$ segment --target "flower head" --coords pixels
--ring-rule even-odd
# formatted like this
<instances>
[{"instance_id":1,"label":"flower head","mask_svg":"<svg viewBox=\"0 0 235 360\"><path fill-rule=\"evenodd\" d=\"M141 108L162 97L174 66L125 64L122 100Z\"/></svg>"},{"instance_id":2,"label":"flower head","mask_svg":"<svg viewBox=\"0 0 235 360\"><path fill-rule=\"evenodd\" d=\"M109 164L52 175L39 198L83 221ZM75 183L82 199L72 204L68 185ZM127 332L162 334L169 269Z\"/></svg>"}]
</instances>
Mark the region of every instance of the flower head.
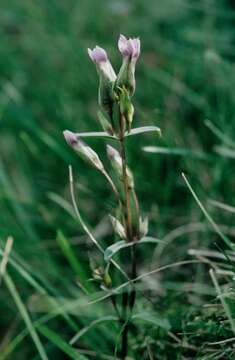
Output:
<instances>
[{"instance_id":1,"label":"flower head","mask_svg":"<svg viewBox=\"0 0 235 360\"><path fill-rule=\"evenodd\" d=\"M133 38L128 39L123 35L121 34L118 41L118 46L119 50L123 56L124 57L129 57L132 59L133 59L137 60L140 54L140 42L139 38Z\"/></svg>"}]
</instances>

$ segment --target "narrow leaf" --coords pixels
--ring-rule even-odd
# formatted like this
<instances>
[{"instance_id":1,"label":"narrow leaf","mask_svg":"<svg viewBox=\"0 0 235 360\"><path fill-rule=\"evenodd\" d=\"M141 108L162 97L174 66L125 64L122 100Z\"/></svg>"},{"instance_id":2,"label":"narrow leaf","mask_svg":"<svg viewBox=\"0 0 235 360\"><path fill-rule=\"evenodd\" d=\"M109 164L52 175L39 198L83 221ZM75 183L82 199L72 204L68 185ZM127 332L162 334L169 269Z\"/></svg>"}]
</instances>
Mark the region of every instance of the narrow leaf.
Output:
<instances>
[{"instance_id":1,"label":"narrow leaf","mask_svg":"<svg viewBox=\"0 0 235 360\"><path fill-rule=\"evenodd\" d=\"M159 127L153 126L145 126L143 127L135 128L130 131L130 132L125 135L126 137L130 136L137 135L144 133L151 132L155 132L159 134L160 136L161 134L161 129Z\"/></svg>"},{"instance_id":2,"label":"narrow leaf","mask_svg":"<svg viewBox=\"0 0 235 360\"><path fill-rule=\"evenodd\" d=\"M204 215L215 231L220 237L227 245L231 250L234 250L234 245L226 235L221 231L219 226L215 222L211 216L207 211L196 194L189 182L184 173L182 173L182 176L185 182L193 197L197 203L199 207L202 211Z\"/></svg>"},{"instance_id":3,"label":"narrow leaf","mask_svg":"<svg viewBox=\"0 0 235 360\"><path fill-rule=\"evenodd\" d=\"M14 300L17 307L26 325L34 343L42 360L48 360L48 358L42 344L40 339L32 323L31 319L25 306L17 290L13 281L10 276L6 273L5 272L4 279L5 283L11 295Z\"/></svg>"},{"instance_id":4,"label":"narrow leaf","mask_svg":"<svg viewBox=\"0 0 235 360\"><path fill-rule=\"evenodd\" d=\"M83 137L85 138L89 137L102 138L113 138L115 137L111 135L106 132L85 132L81 133L76 133L77 136L81 138Z\"/></svg>"},{"instance_id":5,"label":"narrow leaf","mask_svg":"<svg viewBox=\"0 0 235 360\"><path fill-rule=\"evenodd\" d=\"M144 133L151 132L155 132L161 135L161 130L159 127L155 126L144 126L146 127L141 127L132 129L130 132L126 132L125 135L125 137L133 136L134 135L138 135ZM76 133L77 136L81 138L82 137L86 138L89 137L102 138L106 138L117 139L117 138L114 134L113 136L106 132L85 132L81 133Z\"/></svg>"}]
</instances>

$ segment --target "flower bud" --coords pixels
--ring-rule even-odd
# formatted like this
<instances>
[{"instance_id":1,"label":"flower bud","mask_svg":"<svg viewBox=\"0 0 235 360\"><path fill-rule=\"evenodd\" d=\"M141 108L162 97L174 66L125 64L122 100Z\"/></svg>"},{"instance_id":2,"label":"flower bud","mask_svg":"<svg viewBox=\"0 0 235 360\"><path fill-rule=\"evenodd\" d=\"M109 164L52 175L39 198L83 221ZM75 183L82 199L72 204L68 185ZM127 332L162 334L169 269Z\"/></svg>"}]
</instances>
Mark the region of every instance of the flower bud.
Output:
<instances>
[{"instance_id":1,"label":"flower bud","mask_svg":"<svg viewBox=\"0 0 235 360\"><path fill-rule=\"evenodd\" d=\"M78 137L76 134L68 130L64 130L63 134L69 146L70 146L83 158L90 163L95 167L102 172L104 171L104 168L102 163L95 151L80 139Z\"/></svg>"},{"instance_id":2,"label":"flower bud","mask_svg":"<svg viewBox=\"0 0 235 360\"><path fill-rule=\"evenodd\" d=\"M110 117L112 117L113 105L113 101L114 103L112 92L113 84L116 79L116 75L110 62L107 55L106 51L100 47L96 46L93 50L88 49L88 54L91 59L96 65L97 70L99 75L99 92L98 101L100 106L108 113Z\"/></svg>"},{"instance_id":3,"label":"flower bud","mask_svg":"<svg viewBox=\"0 0 235 360\"><path fill-rule=\"evenodd\" d=\"M123 62L116 81L117 86L121 88L126 88L131 96L135 93L135 70L136 62L140 54L140 40L137 38L131 39L127 39L124 35L120 35L118 43L118 47L123 57Z\"/></svg>"},{"instance_id":4,"label":"flower bud","mask_svg":"<svg viewBox=\"0 0 235 360\"><path fill-rule=\"evenodd\" d=\"M122 182L123 180L123 176L122 159L119 152L116 149L109 145L107 145L107 154L115 171L121 180ZM133 176L129 168L127 166L126 172L129 189L134 187L134 181Z\"/></svg>"},{"instance_id":5,"label":"flower bud","mask_svg":"<svg viewBox=\"0 0 235 360\"><path fill-rule=\"evenodd\" d=\"M117 235L122 239L126 239L126 235L124 227L119 220L114 217L110 215L109 214L111 222L114 230Z\"/></svg>"},{"instance_id":6,"label":"flower bud","mask_svg":"<svg viewBox=\"0 0 235 360\"><path fill-rule=\"evenodd\" d=\"M139 222L139 228L140 238L141 238L147 235L148 231L148 219L147 217L141 218L143 217L140 217Z\"/></svg>"},{"instance_id":7,"label":"flower bud","mask_svg":"<svg viewBox=\"0 0 235 360\"><path fill-rule=\"evenodd\" d=\"M99 121L104 131L111 135L115 134L114 133L114 131L111 124L103 113L102 111L98 111L98 113L97 113Z\"/></svg>"},{"instance_id":8,"label":"flower bud","mask_svg":"<svg viewBox=\"0 0 235 360\"><path fill-rule=\"evenodd\" d=\"M99 283L103 286L103 284L106 288L110 288L112 285L112 280L109 274L109 263L104 270L103 266L102 268L101 266L94 269L92 274L93 280Z\"/></svg>"},{"instance_id":9,"label":"flower bud","mask_svg":"<svg viewBox=\"0 0 235 360\"><path fill-rule=\"evenodd\" d=\"M122 89L120 93L120 111L124 116L127 124L128 130L129 132L131 129L132 122L133 120L134 112L134 108L133 104L132 104L127 90L126 89Z\"/></svg>"},{"instance_id":10,"label":"flower bud","mask_svg":"<svg viewBox=\"0 0 235 360\"><path fill-rule=\"evenodd\" d=\"M109 273L109 263L106 267L106 268L103 275L103 282L106 287L109 288L112 286L112 281L111 277Z\"/></svg>"}]
</instances>

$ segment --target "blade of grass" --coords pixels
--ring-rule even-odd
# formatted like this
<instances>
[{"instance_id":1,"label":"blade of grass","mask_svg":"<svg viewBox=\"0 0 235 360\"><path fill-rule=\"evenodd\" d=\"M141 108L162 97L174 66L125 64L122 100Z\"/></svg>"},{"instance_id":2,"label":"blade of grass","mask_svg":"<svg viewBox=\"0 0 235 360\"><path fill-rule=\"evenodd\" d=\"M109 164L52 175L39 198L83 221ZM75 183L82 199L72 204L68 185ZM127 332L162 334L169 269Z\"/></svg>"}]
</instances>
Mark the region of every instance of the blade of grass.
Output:
<instances>
[{"instance_id":1,"label":"blade of grass","mask_svg":"<svg viewBox=\"0 0 235 360\"><path fill-rule=\"evenodd\" d=\"M208 119L205 121L205 125L210 129L213 134L225 144L234 148L235 146L235 142L233 141L228 137L217 127L209 120Z\"/></svg>"},{"instance_id":2,"label":"blade of grass","mask_svg":"<svg viewBox=\"0 0 235 360\"><path fill-rule=\"evenodd\" d=\"M27 327L33 341L37 349L41 359L44 360L48 360L48 358L45 351L40 339L32 323L31 319L25 306L18 292L12 279L8 273L5 273L4 277L4 281L14 301Z\"/></svg>"},{"instance_id":3,"label":"blade of grass","mask_svg":"<svg viewBox=\"0 0 235 360\"><path fill-rule=\"evenodd\" d=\"M6 270L7 265L10 253L12 248L13 243L13 239L10 235L7 239L3 254L2 260L0 266L0 284L1 286L2 279Z\"/></svg>"},{"instance_id":4,"label":"blade of grass","mask_svg":"<svg viewBox=\"0 0 235 360\"><path fill-rule=\"evenodd\" d=\"M215 288L222 305L230 323L231 327L232 330L235 335L235 322L232 316L230 309L223 296L221 289L217 280L213 269L210 269L209 272L210 275Z\"/></svg>"},{"instance_id":5,"label":"blade of grass","mask_svg":"<svg viewBox=\"0 0 235 360\"><path fill-rule=\"evenodd\" d=\"M174 148L155 146L146 146L142 149L146 152L158 154L171 155L187 157L196 158L202 160L212 160L212 156L204 152L195 150L191 150L186 148Z\"/></svg>"},{"instance_id":6,"label":"blade of grass","mask_svg":"<svg viewBox=\"0 0 235 360\"><path fill-rule=\"evenodd\" d=\"M57 233L57 242L61 249L64 255L67 259L71 267L77 276L78 276L82 275L82 278L85 278L84 273L84 271L80 265L75 254L74 253L72 247L71 247L69 242L62 232L62 231L59 230ZM81 283L80 278L79 281L79 285L80 287L86 295L88 292L88 291L85 286Z\"/></svg>"},{"instance_id":7,"label":"blade of grass","mask_svg":"<svg viewBox=\"0 0 235 360\"><path fill-rule=\"evenodd\" d=\"M41 326L38 327L39 332L49 340L68 356L70 358L76 360L88 360L88 358L83 355L79 354L80 353L71 346L56 333L50 329L46 326L41 325Z\"/></svg>"},{"instance_id":8,"label":"blade of grass","mask_svg":"<svg viewBox=\"0 0 235 360\"><path fill-rule=\"evenodd\" d=\"M186 177L184 173L182 173L182 176L186 184L194 198L200 208L208 221L214 229L215 231L226 244L231 250L234 250L234 245L222 232L219 227L212 218L203 205L194 191Z\"/></svg>"},{"instance_id":9,"label":"blade of grass","mask_svg":"<svg viewBox=\"0 0 235 360\"><path fill-rule=\"evenodd\" d=\"M10 265L23 277L25 281L29 284L42 295L48 295L48 294L47 290L38 283L36 279L34 279L30 273L24 269L25 268L16 261L10 257L8 260ZM71 319L69 315L64 312L62 308L61 315L68 323L74 331L78 331L78 327L76 323ZM53 300L52 301L52 305L56 305L59 309L60 305L59 301ZM3 251L0 247L0 255L3 256Z\"/></svg>"},{"instance_id":10,"label":"blade of grass","mask_svg":"<svg viewBox=\"0 0 235 360\"><path fill-rule=\"evenodd\" d=\"M70 341L69 343L72 345L78 340L86 333L92 328L98 324L103 323L101 322L114 321L119 321L119 318L115 316L103 316L105 317L101 317L93 321L88 325L82 329L76 334L73 337Z\"/></svg>"}]
</instances>

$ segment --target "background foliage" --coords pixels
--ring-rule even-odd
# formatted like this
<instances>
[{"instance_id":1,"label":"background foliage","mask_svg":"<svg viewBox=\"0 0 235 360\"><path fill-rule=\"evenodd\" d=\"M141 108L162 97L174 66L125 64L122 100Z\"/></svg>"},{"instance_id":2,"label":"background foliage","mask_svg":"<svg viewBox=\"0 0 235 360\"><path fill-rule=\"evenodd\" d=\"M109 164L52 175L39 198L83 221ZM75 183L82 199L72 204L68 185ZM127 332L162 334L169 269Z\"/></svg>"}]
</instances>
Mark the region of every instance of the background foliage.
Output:
<instances>
[{"instance_id":1,"label":"background foliage","mask_svg":"<svg viewBox=\"0 0 235 360\"><path fill-rule=\"evenodd\" d=\"M1 131L0 154L0 234L2 247L10 234L14 241L9 268L10 279L1 285L1 323L0 359L39 359L39 355L31 336L19 337L25 330L25 322L8 289L12 280L15 285L14 294L18 293L34 322L50 311L48 300L40 296L46 293L64 303L84 297L79 284L92 291L100 290L86 280L90 277L89 257L101 259L72 214L68 184L68 163L73 165L77 186L80 210L101 244L106 247L114 241L107 215L114 204L114 199L102 177L74 154L67 146L62 136L62 130L67 128L73 131L101 130L96 118L97 104L97 76L85 49L98 44L106 48L117 69L121 61L116 45L119 32L129 36L141 36L142 53L137 69L137 89L134 102L136 109L135 126L156 125L162 129L162 138L151 134L130 138L128 142L128 160L135 176L142 209L150 218L150 234L168 242L167 247L142 245L139 255L139 274L161 266L185 260L195 260L195 251L210 250L209 255L204 253L196 257L200 263L169 269L142 281L145 296L139 295L138 310L147 312L144 322L139 321L133 327L130 342L130 356L136 359L172 359L172 352L175 359L233 359L233 342L224 345L223 341L234 336L232 328L209 273L211 267L223 274L217 275L219 289L224 292L231 318L234 312L233 269L232 253L227 258L222 254L227 248L205 218L181 176L183 170L207 210L226 235L233 241L235 230L233 225L234 213L235 104L235 73L234 69L235 49L235 8L232 0L99 1L83 0L54 1L0 0L0 127ZM58 359L79 358L76 352L65 355L65 349L61 349L62 339L71 351L68 341L78 331L102 315L112 315L112 310L105 301L74 311L69 320L59 316L51 320L38 330L42 345L49 357ZM118 325L113 322L94 326L74 345L89 358L105 359L104 354L113 356L119 333ZM99 139L93 139L88 142L99 152L106 165L105 144ZM151 153L142 151L144 146L169 147L168 153ZM158 326L160 321L167 321L172 327ZM210 345L218 340L223 343Z\"/></svg>"}]
</instances>

